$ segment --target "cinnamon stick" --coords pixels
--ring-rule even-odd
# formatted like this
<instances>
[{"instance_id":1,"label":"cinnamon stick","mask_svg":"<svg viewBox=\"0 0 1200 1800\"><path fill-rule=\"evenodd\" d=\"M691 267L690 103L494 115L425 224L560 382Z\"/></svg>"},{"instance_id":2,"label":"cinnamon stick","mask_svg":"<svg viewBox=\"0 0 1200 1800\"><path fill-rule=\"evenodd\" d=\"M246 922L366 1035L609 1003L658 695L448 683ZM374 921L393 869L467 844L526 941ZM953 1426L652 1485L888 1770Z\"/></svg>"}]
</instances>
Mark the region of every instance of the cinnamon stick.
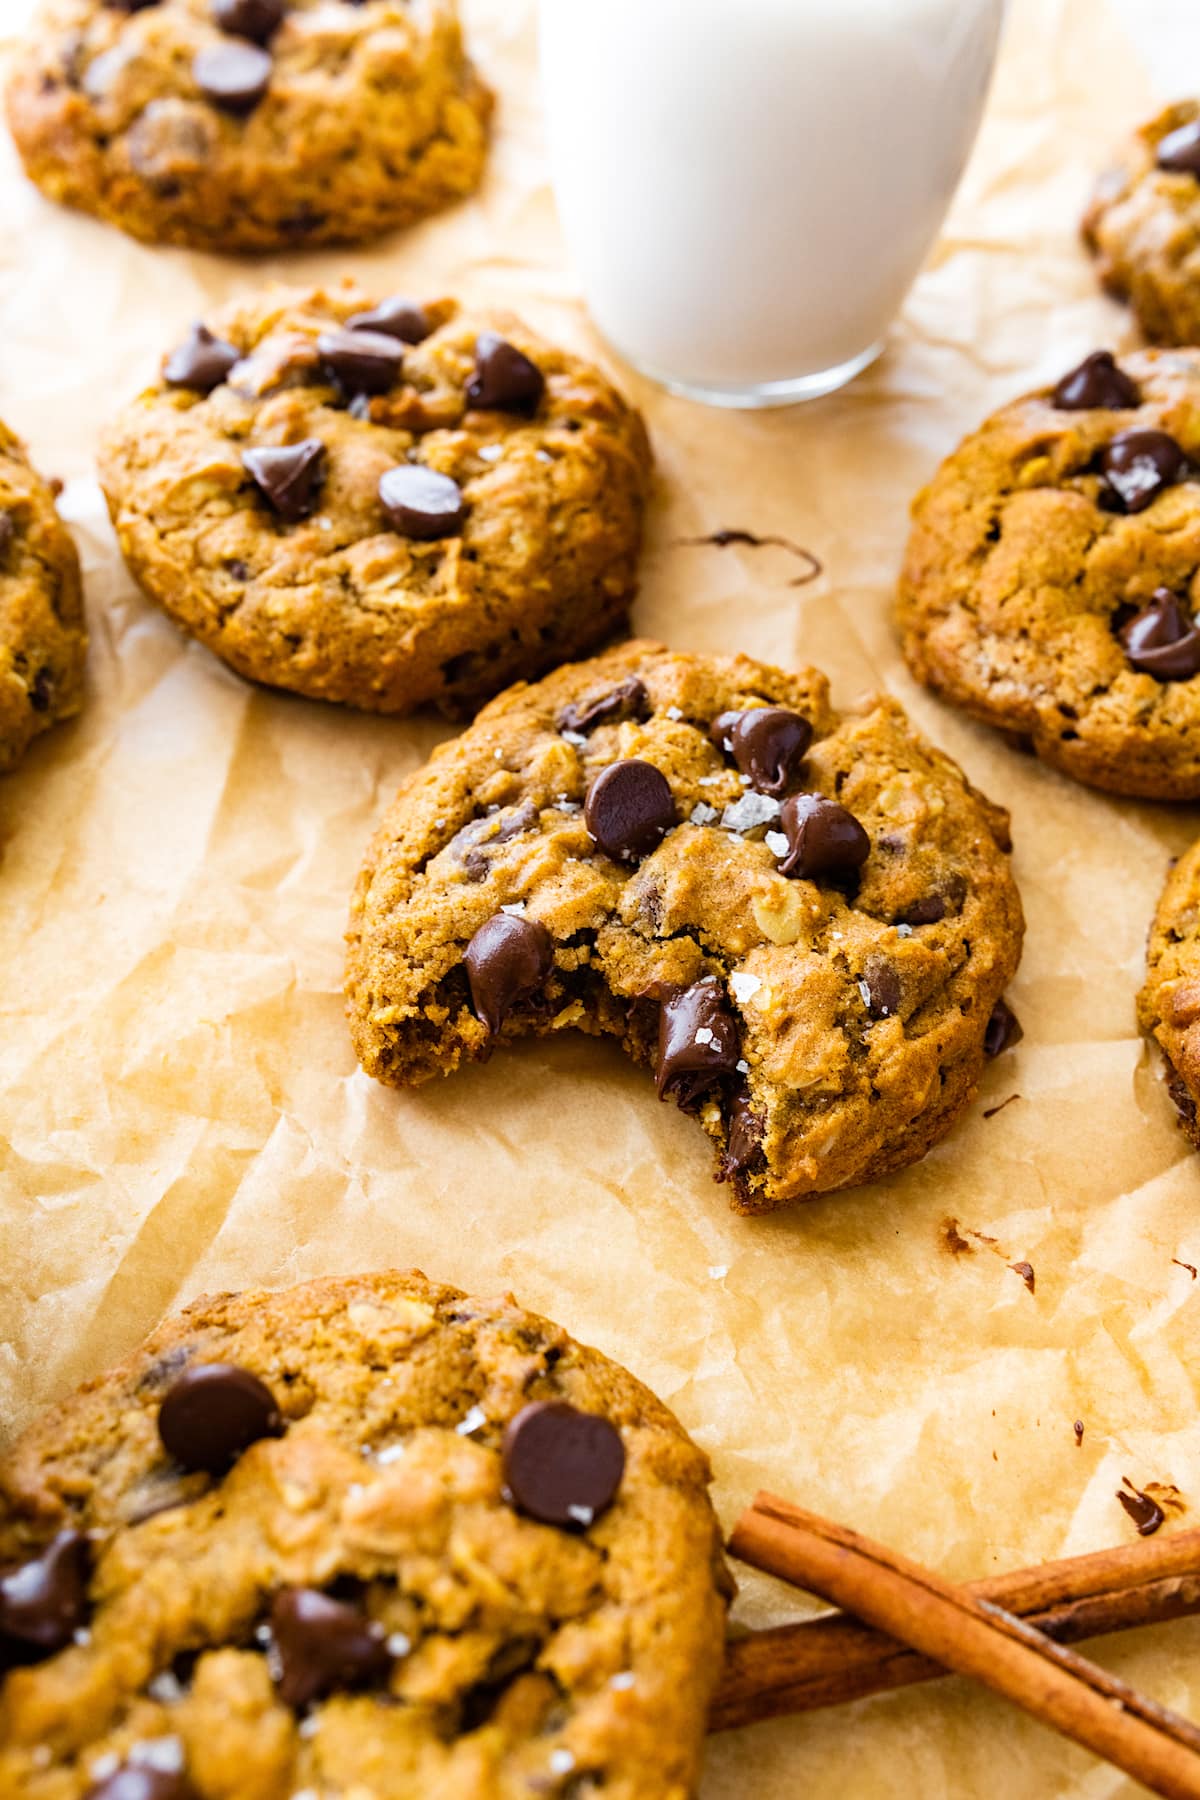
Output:
<instances>
[{"instance_id":1,"label":"cinnamon stick","mask_svg":"<svg viewBox=\"0 0 1200 1800\"><path fill-rule=\"evenodd\" d=\"M1200 1800L1200 1731L977 1592L958 1588L885 1548L767 1494L760 1494L736 1527L730 1545L733 1554L828 1600L938 1665L975 1678L1170 1800ZM1073 1585L1067 1564L1026 1572L1035 1610L1049 1611ZM1178 1537L1161 1546L1168 1565L1177 1554ZM1180 1572L1171 1570L1154 1578L1168 1581Z\"/></svg>"}]
</instances>

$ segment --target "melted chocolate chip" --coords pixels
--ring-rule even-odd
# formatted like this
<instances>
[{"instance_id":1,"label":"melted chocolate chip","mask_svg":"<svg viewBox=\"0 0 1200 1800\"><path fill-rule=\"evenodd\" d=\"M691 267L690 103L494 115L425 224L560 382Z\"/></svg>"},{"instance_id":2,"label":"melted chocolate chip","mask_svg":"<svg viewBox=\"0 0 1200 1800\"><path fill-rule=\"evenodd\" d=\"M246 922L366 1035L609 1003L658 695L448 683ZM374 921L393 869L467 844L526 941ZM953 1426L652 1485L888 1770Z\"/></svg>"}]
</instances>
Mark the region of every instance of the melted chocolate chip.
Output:
<instances>
[{"instance_id":1,"label":"melted chocolate chip","mask_svg":"<svg viewBox=\"0 0 1200 1800\"><path fill-rule=\"evenodd\" d=\"M411 345L418 344L431 334L433 326L424 310L417 302L402 296L388 297L374 308L351 316L346 322L348 330L381 333Z\"/></svg>"},{"instance_id":2,"label":"melted chocolate chip","mask_svg":"<svg viewBox=\"0 0 1200 1800\"><path fill-rule=\"evenodd\" d=\"M760 1161L764 1127L764 1120L753 1111L749 1093L742 1089L733 1098L730 1109L727 1144L722 1161L722 1174L726 1176L742 1173Z\"/></svg>"},{"instance_id":3,"label":"melted chocolate chip","mask_svg":"<svg viewBox=\"0 0 1200 1800\"><path fill-rule=\"evenodd\" d=\"M523 1408L506 1427L502 1448L502 1464L506 1493L516 1507L538 1521L555 1526L586 1528L613 1503L624 1473L625 1453L620 1434L606 1418L578 1410L564 1402L537 1402Z\"/></svg>"},{"instance_id":4,"label":"melted chocolate chip","mask_svg":"<svg viewBox=\"0 0 1200 1800\"><path fill-rule=\"evenodd\" d=\"M778 707L750 709L735 716L728 732L728 739L736 765L741 773L749 777L751 787L757 791L777 796L784 795L798 780L813 734L808 720L791 710Z\"/></svg>"},{"instance_id":5,"label":"melted chocolate chip","mask_svg":"<svg viewBox=\"0 0 1200 1800\"><path fill-rule=\"evenodd\" d=\"M283 1420L270 1389L250 1371L236 1364L219 1363L194 1364L171 1386L160 1407L158 1425L160 1438L167 1452L187 1470L221 1474L255 1441L283 1433Z\"/></svg>"},{"instance_id":6,"label":"melted chocolate chip","mask_svg":"<svg viewBox=\"0 0 1200 1800\"><path fill-rule=\"evenodd\" d=\"M202 93L219 109L240 116L250 113L266 95L274 66L270 55L257 45L247 42L232 41L208 46L197 53L192 66L193 76Z\"/></svg>"},{"instance_id":7,"label":"melted chocolate chip","mask_svg":"<svg viewBox=\"0 0 1200 1800\"><path fill-rule=\"evenodd\" d=\"M400 464L384 472L379 481L378 494L390 524L400 534L422 542L460 534L465 518L466 509L462 491L452 478L418 464Z\"/></svg>"},{"instance_id":8,"label":"melted chocolate chip","mask_svg":"<svg viewBox=\"0 0 1200 1800\"><path fill-rule=\"evenodd\" d=\"M1136 408L1140 403L1141 396L1135 384L1118 366L1112 353L1103 349L1092 353L1060 380L1053 392L1053 406L1059 410L1120 410Z\"/></svg>"},{"instance_id":9,"label":"melted chocolate chip","mask_svg":"<svg viewBox=\"0 0 1200 1800\"><path fill-rule=\"evenodd\" d=\"M87 1586L92 1565L87 1537L73 1529L62 1530L43 1551L23 1561L0 1568L0 1668L39 1660L63 1649L86 1622L88 1614Z\"/></svg>"},{"instance_id":10,"label":"melted chocolate chip","mask_svg":"<svg viewBox=\"0 0 1200 1800\"><path fill-rule=\"evenodd\" d=\"M240 353L233 345L216 337L203 323L196 322L187 337L171 354L163 367L163 378L169 386L184 388L207 395L223 383L240 358Z\"/></svg>"},{"instance_id":11,"label":"melted chocolate chip","mask_svg":"<svg viewBox=\"0 0 1200 1800\"><path fill-rule=\"evenodd\" d=\"M1159 142L1156 152L1156 160L1158 167L1170 172L1187 173L1200 178L1200 120L1194 120L1181 125L1165 135Z\"/></svg>"},{"instance_id":12,"label":"melted chocolate chip","mask_svg":"<svg viewBox=\"0 0 1200 1800\"><path fill-rule=\"evenodd\" d=\"M679 819L667 778L653 765L637 758L614 762L595 778L587 793L584 812L585 825L596 846L615 859L633 862L649 854Z\"/></svg>"},{"instance_id":13,"label":"melted chocolate chip","mask_svg":"<svg viewBox=\"0 0 1200 1800\"><path fill-rule=\"evenodd\" d=\"M1127 513L1137 513L1147 508L1161 492L1181 479L1188 468L1187 457L1178 442L1166 432L1154 429L1136 429L1117 434L1103 451L1100 462L1112 508Z\"/></svg>"},{"instance_id":14,"label":"melted chocolate chip","mask_svg":"<svg viewBox=\"0 0 1200 1800\"><path fill-rule=\"evenodd\" d=\"M286 9L284 0L212 0L212 17L218 27L229 34L251 40L258 44L265 44L282 22Z\"/></svg>"},{"instance_id":15,"label":"melted chocolate chip","mask_svg":"<svg viewBox=\"0 0 1200 1800\"><path fill-rule=\"evenodd\" d=\"M147 1762L128 1762L106 1778L86 1790L83 1800L192 1800L193 1790L182 1771L159 1768Z\"/></svg>"},{"instance_id":16,"label":"melted chocolate chip","mask_svg":"<svg viewBox=\"0 0 1200 1800\"><path fill-rule=\"evenodd\" d=\"M900 915L900 922L914 927L939 922L946 916L947 904L943 896L935 893L921 898Z\"/></svg>"},{"instance_id":17,"label":"melted chocolate chip","mask_svg":"<svg viewBox=\"0 0 1200 1800\"><path fill-rule=\"evenodd\" d=\"M278 1661L277 1689L284 1704L299 1710L335 1690L385 1682L392 1663L383 1626L355 1607L312 1588L284 1588L274 1597L270 1617L271 1638Z\"/></svg>"},{"instance_id":18,"label":"melted chocolate chip","mask_svg":"<svg viewBox=\"0 0 1200 1800\"><path fill-rule=\"evenodd\" d=\"M474 1012L492 1035L498 1032L513 1005L541 989L554 964L553 942L547 929L536 921L501 912L485 922L473 935L463 956Z\"/></svg>"},{"instance_id":19,"label":"melted chocolate chip","mask_svg":"<svg viewBox=\"0 0 1200 1800\"><path fill-rule=\"evenodd\" d=\"M895 1015L899 1009L901 1001L901 984L895 969L882 956L872 955L867 958L863 976L863 984L866 990L866 1003L873 1018L887 1018Z\"/></svg>"},{"instance_id":20,"label":"melted chocolate chip","mask_svg":"<svg viewBox=\"0 0 1200 1800\"><path fill-rule=\"evenodd\" d=\"M491 816L473 821L455 834L445 848L459 856L468 879L476 881L485 879L490 870L492 853L507 842L529 830L537 820L538 810L532 801L526 800L499 818Z\"/></svg>"},{"instance_id":21,"label":"melted chocolate chip","mask_svg":"<svg viewBox=\"0 0 1200 1800\"><path fill-rule=\"evenodd\" d=\"M401 377L405 352L399 340L390 335L364 330L337 329L321 333L317 340L317 350L325 370L349 395L378 394L388 391Z\"/></svg>"},{"instance_id":22,"label":"melted chocolate chip","mask_svg":"<svg viewBox=\"0 0 1200 1800\"><path fill-rule=\"evenodd\" d=\"M662 1003L660 1008L656 1071L658 1098L675 1097L681 1109L691 1110L705 1093L736 1069L741 1053L739 1026L719 981L708 976Z\"/></svg>"},{"instance_id":23,"label":"melted chocolate chip","mask_svg":"<svg viewBox=\"0 0 1200 1800\"><path fill-rule=\"evenodd\" d=\"M469 405L475 408L508 411L526 415L535 413L544 393L545 380L537 365L505 339L490 331L479 333L476 344L474 372L467 385L466 394Z\"/></svg>"},{"instance_id":24,"label":"melted chocolate chip","mask_svg":"<svg viewBox=\"0 0 1200 1800\"><path fill-rule=\"evenodd\" d=\"M311 438L289 446L249 449L242 453L243 466L273 511L288 522L297 522L309 516L315 508L325 472L325 448L319 439Z\"/></svg>"},{"instance_id":25,"label":"melted chocolate chip","mask_svg":"<svg viewBox=\"0 0 1200 1800\"><path fill-rule=\"evenodd\" d=\"M995 1058L1022 1040L1024 1033L1019 1021L1005 999L1001 998L996 1003L989 1018L984 1039L984 1052L987 1057Z\"/></svg>"},{"instance_id":26,"label":"melted chocolate chip","mask_svg":"<svg viewBox=\"0 0 1200 1800\"><path fill-rule=\"evenodd\" d=\"M732 738L733 729L742 716L742 709L731 709L718 714L713 720L709 728L709 738L717 748L727 754L732 754L733 749Z\"/></svg>"},{"instance_id":27,"label":"melted chocolate chip","mask_svg":"<svg viewBox=\"0 0 1200 1800\"><path fill-rule=\"evenodd\" d=\"M845 876L860 868L870 854L870 841L863 827L847 809L836 802L811 793L794 796L785 801L781 810L780 823L788 843L788 850L777 866L783 875L814 880L820 875Z\"/></svg>"},{"instance_id":28,"label":"melted chocolate chip","mask_svg":"<svg viewBox=\"0 0 1200 1800\"><path fill-rule=\"evenodd\" d=\"M624 719L643 721L650 717L652 708L648 692L639 677L629 677L614 688L588 701L572 703L565 708L558 719L558 728L586 736L601 724Z\"/></svg>"},{"instance_id":29,"label":"melted chocolate chip","mask_svg":"<svg viewBox=\"0 0 1200 1800\"><path fill-rule=\"evenodd\" d=\"M1133 1521L1140 1536L1147 1537L1154 1534L1165 1522L1165 1514L1162 1508L1152 1496L1136 1488L1127 1476L1122 1478L1128 1493L1122 1489L1116 1492L1116 1497L1129 1517Z\"/></svg>"},{"instance_id":30,"label":"melted chocolate chip","mask_svg":"<svg viewBox=\"0 0 1200 1800\"><path fill-rule=\"evenodd\" d=\"M1121 628L1119 635L1132 668L1163 681L1187 680L1200 673L1200 632L1193 617L1185 613L1178 598L1168 587L1158 587L1145 607Z\"/></svg>"}]
</instances>

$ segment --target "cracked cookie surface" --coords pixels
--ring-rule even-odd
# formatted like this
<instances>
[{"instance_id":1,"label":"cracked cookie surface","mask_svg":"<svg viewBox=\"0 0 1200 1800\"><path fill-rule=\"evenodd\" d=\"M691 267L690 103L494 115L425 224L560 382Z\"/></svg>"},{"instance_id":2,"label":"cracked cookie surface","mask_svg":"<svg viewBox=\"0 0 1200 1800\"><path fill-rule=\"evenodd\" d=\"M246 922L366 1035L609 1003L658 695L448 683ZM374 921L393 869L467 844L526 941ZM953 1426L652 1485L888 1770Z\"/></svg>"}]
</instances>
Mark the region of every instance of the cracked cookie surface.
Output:
<instances>
[{"instance_id":1,"label":"cracked cookie surface","mask_svg":"<svg viewBox=\"0 0 1200 1800\"><path fill-rule=\"evenodd\" d=\"M18 439L0 423L0 772L13 767L36 735L79 711L83 695L83 676L87 642L78 558L71 536L57 514L52 488L31 466Z\"/></svg>"},{"instance_id":2,"label":"cracked cookie surface","mask_svg":"<svg viewBox=\"0 0 1200 1800\"><path fill-rule=\"evenodd\" d=\"M1200 350L1160 350L1121 355L1096 352L1050 390L1041 390L1001 408L951 454L913 504L913 524L900 585L899 620L905 657L917 678L977 718L1026 740L1046 762L1086 783L1121 794L1166 799L1200 797L1200 636L1193 612L1200 600Z\"/></svg>"},{"instance_id":3,"label":"cracked cookie surface","mask_svg":"<svg viewBox=\"0 0 1200 1800\"><path fill-rule=\"evenodd\" d=\"M1146 338L1157 344L1196 344L1200 335L1200 101L1188 100L1169 106L1129 136L1112 165L1099 177L1083 219L1083 239L1096 258L1102 285L1117 298L1129 303Z\"/></svg>"},{"instance_id":4,"label":"cracked cookie surface","mask_svg":"<svg viewBox=\"0 0 1200 1800\"><path fill-rule=\"evenodd\" d=\"M206 322L167 357L162 378L119 415L101 445L100 475L124 555L141 586L186 630L248 678L373 711L398 713L428 701L461 713L509 682L596 646L620 628L633 595L651 456L641 419L593 365L544 343L514 320L469 315L452 302L372 301L348 286L333 292L267 294Z\"/></svg>"},{"instance_id":5,"label":"cracked cookie surface","mask_svg":"<svg viewBox=\"0 0 1200 1800\"><path fill-rule=\"evenodd\" d=\"M168 1800L339 1800L509 1800L543 1794L565 1800L683 1800L695 1791L709 1699L722 1662L728 1581L707 1488L709 1465L668 1410L628 1373L506 1297L477 1301L411 1272L319 1281L285 1292L204 1298L162 1326L137 1354L35 1423L0 1465L0 1789L13 1800L75 1800L112 1791ZM505 1494L508 1480L536 1507L556 1469L556 1430L579 1419L620 1451L615 1499L566 1528L539 1523ZM261 1385L278 1413L263 1414L249 1443L227 1443L230 1400ZM511 1448L531 1416L550 1431L523 1458ZM223 1405L206 1416L196 1399L206 1369ZM188 1471L172 1448L222 1466ZM578 1440L564 1466L578 1476Z\"/></svg>"},{"instance_id":6,"label":"cracked cookie surface","mask_svg":"<svg viewBox=\"0 0 1200 1800\"><path fill-rule=\"evenodd\" d=\"M13 65L6 96L10 124L29 176L53 199L86 210L144 240L224 251L256 251L365 240L415 220L476 188L484 166L491 95L471 67L452 5L377 0L142 0L120 5L98 0L44 0Z\"/></svg>"},{"instance_id":7,"label":"cracked cookie surface","mask_svg":"<svg viewBox=\"0 0 1200 1800\"><path fill-rule=\"evenodd\" d=\"M690 1109L714 1144L735 1208L752 1213L867 1180L916 1160L945 1132L976 1090L988 1020L1019 960L1023 918L1007 855L1007 815L971 789L958 767L915 734L897 703L882 697L839 715L817 670L787 674L747 658L703 659L639 641L503 695L401 787L368 852L351 911L347 986L351 1030L368 1073L396 1086L413 1085L487 1055L510 1037L573 1028L617 1037L634 1060L656 1067L660 1093Z\"/></svg>"},{"instance_id":8,"label":"cracked cookie surface","mask_svg":"<svg viewBox=\"0 0 1200 1800\"><path fill-rule=\"evenodd\" d=\"M1177 1111L1180 1128L1196 1148L1200 1148L1200 937L1200 846L1198 842L1178 860L1167 879L1148 941L1146 980L1138 1000L1139 1022L1143 1031L1157 1041L1166 1067L1168 1089Z\"/></svg>"}]
</instances>

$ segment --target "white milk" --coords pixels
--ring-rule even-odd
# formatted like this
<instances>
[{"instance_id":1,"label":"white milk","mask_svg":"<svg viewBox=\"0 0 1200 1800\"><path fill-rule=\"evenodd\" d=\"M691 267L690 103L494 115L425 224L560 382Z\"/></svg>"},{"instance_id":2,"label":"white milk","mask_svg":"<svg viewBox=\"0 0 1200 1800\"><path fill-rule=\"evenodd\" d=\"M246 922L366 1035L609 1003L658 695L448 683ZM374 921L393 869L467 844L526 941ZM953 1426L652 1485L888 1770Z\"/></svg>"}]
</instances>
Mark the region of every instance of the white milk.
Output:
<instances>
[{"instance_id":1,"label":"white milk","mask_svg":"<svg viewBox=\"0 0 1200 1800\"><path fill-rule=\"evenodd\" d=\"M871 360L933 241L972 145L986 94L1004 0L541 0L542 73L554 179L568 245L598 327L627 359L670 385L728 404L769 404L831 390Z\"/></svg>"}]
</instances>

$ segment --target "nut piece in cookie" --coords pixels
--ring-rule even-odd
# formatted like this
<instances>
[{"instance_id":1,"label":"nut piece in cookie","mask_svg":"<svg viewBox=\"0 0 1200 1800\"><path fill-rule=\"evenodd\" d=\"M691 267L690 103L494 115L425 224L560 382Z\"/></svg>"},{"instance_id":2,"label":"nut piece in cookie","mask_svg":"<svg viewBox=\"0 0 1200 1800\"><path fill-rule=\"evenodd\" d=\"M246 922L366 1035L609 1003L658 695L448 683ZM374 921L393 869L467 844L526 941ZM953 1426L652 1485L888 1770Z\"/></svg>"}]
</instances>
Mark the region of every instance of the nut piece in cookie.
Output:
<instances>
[{"instance_id":1,"label":"nut piece in cookie","mask_svg":"<svg viewBox=\"0 0 1200 1800\"><path fill-rule=\"evenodd\" d=\"M516 321L476 318L449 301L420 302L399 294L376 303L350 286L332 292L270 293L192 328L166 357L161 378L115 420L101 446L101 477L125 558L142 587L180 626L250 679L372 711L400 713L430 701L459 715L516 678L537 676L565 657L591 650L621 629L634 594L651 455L641 419L596 367L540 341Z\"/></svg>"},{"instance_id":2,"label":"nut piece in cookie","mask_svg":"<svg viewBox=\"0 0 1200 1800\"><path fill-rule=\"evenodd\" d=\"M913 505L913 523L900 584L899 619L905 657L917 678L977 718L1029 742L1041 758L1082 782L1117 793L1160 799L1200 798L1200 349L1128 353L1094 352L1053 385L1002 407L950 455Z\"/></svg>"},{"instance_id":3,"label":"nut piece in cookie","mask_svg":"<svg viewBox=\"0 0 1200 1800\"><path fill-rule=\"evenodd\" d=\"M1153 344L1186 345L1200 342L1200 277L1196 274L1200 241L1200 100L1187 100L1171 105L1136 131L1122 146L1114 162L1098 179L1082 223L1083 239L1096 258L1100 281L1110 293L1131 305L1143 333Z\"/></svg>"},{"instance_id":4,"label":"nut piece in cookie","mask_svg":"<svg viewBox=\"0 0 1200 1800\"><path fill-rule=\"evenodd\" d=\"M58 515L51 486L31 468L20 441L0 423L0 773L14 766L35 736L81 709L87 641L78 557L72 539Z\"/></svg>"},{"instance_id":5,"label":"nut piece in cookie","mask_svg":"<svg viewBox=\"0 0 1200 1800\"><path fill-rule=\"evenodd\" d=\"M1168 876L1149 936L1146 978L1137 1003L1140 1028L1157 1042L1164 1060L1168 1090L1177 1110L1179 1126L1196 1148L1200 1148L1200 897L1200 846L1198 842L1181 857Z\"/></svg>"},{"instance_id":6,"label":"nut piece in cookie","mask_svg":"<svg viewBox=\"0 0 1200 1800\"><path fill-rule=\"evenodd\" d=\"M0 1792L9 1800L56 1794L123 1800L209 1800L322 1792L370 1800L428 1800L428 1796L607 1793L631 1800L687 1800L696 1793L709 1703L723 1662L729 1581L709 1492L710 1466L671 1413L629 1373L507 1297L477 1299L409 1272L323 1280L290 1290L204 1298L164 1324L133 1357L42 1417L0 1462Z\"/></svg>"},{"instance_id":7,"label":"nut piece in cookie","mask_svg":"<svg viewBox=\"0 0 1200 1800\"><path fill-rule=\"evenodd\" d=\"M896 703L881 698L839 715L818 671L789 674L745 658L705 659L638 642L504 694L406 783L381 825L360 877L350 919L347 994L354 1045L369 1074L408 1087L490 1055L512 1037L574 1028L612 1036L655 1075L658 1096L693 1115L710 1139L737 1210L765 1213L791 1200L857 1184L919 1159L970 1102L985 1056L1016 1040L999 1007L1018 962L1024 923L1008 860L1007 816L972 790L956 766L917 736Z\"/></svg>"}]
</instances>

